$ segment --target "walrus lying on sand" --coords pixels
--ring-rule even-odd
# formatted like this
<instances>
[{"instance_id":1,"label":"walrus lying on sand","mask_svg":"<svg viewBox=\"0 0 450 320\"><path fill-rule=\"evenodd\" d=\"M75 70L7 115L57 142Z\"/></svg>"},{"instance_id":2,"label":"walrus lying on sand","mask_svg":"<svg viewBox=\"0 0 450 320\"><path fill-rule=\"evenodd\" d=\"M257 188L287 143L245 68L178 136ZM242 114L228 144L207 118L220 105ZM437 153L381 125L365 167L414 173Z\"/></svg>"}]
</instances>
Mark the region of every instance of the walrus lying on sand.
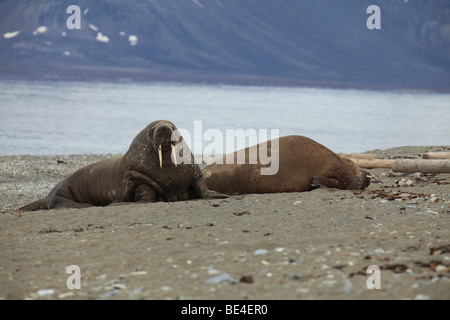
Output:
<instances>
[{"instance_id":1,"label":"walrus lying on sand","mask_svg":"<svg viewBox=\"0 0 450 320\"><path fill-rule=\"evenodd\" d=\"M19 209L23 211L31 211L41 209L50 209L58 207L83 208L93 206L104 206L114 202L138 202L177 201L198 198L223 198L228 196L209 190L208 189L199 167L193 160L188 163L177 164L177 155L175 149L181 142L183 148L188 148L179 134L174 124L165 120L159 120L151 123L135 137L127 152L122 156L91 164L77 171L56 185L49 195L43 199L33 202ZM174 131L176 140L172 141Z\"/></svg>"},{"instance_id":2,"label":"walrus lying on sand","mask_svg":"<svg viewBox=\"0 0 450 320\"><path fill-rule=\"evenodd\" d=\"M213 163L205 167L202 171L208 186L214 190L227 194L269 193L286 192L299 192L311 190L318 187L324 187L344 189L365 189L370 183L370 176L368 172L361 170L351 160L342 158L324 146L307 137L301 136L287 136L279 138L276 144L273 140L241 150L231 154L223 156L222 164ZM263 150L273 158L274 152L279 154L277 173L263 175L260 170L265 167L262 163L260 153ZM235 159L241 151L241 158L245 151L245 162L238 164ZM254 164L249 163L249 158L251 154L258 156ZM227 157L234 160L233 165L226 161Z\"/></svg>"}]
</instances>

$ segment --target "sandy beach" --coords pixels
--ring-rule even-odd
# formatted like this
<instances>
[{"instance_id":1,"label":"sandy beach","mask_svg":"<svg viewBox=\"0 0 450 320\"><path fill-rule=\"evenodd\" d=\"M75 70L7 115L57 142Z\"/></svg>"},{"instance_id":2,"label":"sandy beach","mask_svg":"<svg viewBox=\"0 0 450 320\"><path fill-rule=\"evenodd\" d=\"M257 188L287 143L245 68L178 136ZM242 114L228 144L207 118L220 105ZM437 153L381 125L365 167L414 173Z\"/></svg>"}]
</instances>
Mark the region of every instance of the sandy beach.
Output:
<instances>
[{"instance_id":1,"label":"sandy beach","mask_svg":"<svg viewBox=\"0 0 450 320\"><path fill-rule=\"evenodd\" d=\"M0 156L0 299L256 299L450 299L450 174L397 174L388 169L369 169L374 178L368 189L363 191L321 189L300 193L235 195L228 199L196 200L171 203L138 204L134 203L84 209L59 209L31 212L15 212L19 207L44 196L65 176L86 165L113 155L57 155L51 156ZM368 151L384 159L400 157L418 158L427 151L450 151L450 146L435 147L405 147ZM66 267L77 265L81 273L80 289L70 289L67 284L70 273L66 273ZM369 289L367 268L373 264L379 267L381 289Z\"/></svg>"}]
</instances>

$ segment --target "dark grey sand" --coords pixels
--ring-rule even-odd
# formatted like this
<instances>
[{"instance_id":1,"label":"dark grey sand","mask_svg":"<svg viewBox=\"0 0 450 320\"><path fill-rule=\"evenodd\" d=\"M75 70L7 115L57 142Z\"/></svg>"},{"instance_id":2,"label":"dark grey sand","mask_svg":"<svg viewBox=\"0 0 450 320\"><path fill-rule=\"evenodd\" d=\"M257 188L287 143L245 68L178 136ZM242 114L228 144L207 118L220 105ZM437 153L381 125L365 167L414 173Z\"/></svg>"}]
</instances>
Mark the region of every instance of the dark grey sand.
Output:
<instances>
[{"instance_id":1,"label":"dark grey sand","mask_svg":"<svg viewBox=\"0 0 450 320\"><path fill-rule=\"evenodd\" d=\"M140 204L135 203L85 209L65 209L18 213L15 209L44 196L65 176L90 163L103 159L109 155L68 155L62 156L0 156L0 298L9 299L450 299L450 174L425 175L417 174L397 174L388 169L370 169L375 178L367 190L355 192L350 190L318 189L310 192L236 196L223 200L196 200L172 203ZM426 151L449 151L448 147L406 147L373 151L381 157L418 157ZM81 289L68 289L66 266L79 265L81 273ZM365 272L371 264L380 267L381 289L368 289L366 282L370 275Z\"/></svg>"}]
</instances>

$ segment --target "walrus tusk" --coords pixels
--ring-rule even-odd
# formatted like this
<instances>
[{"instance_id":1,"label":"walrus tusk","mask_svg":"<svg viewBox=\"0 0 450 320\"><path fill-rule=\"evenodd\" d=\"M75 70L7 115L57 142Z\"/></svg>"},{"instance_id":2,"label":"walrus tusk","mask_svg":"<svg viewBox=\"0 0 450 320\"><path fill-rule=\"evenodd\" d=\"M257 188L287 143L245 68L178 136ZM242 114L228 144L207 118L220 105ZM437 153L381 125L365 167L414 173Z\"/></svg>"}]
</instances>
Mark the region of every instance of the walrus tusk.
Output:
<instances>
[{"instance_id":1,"label":"walrus tusk","mask_svg":"<svg viewBox=\"0 0 450 320\"><path fill-rule=\"evenodd\" d=\"M366 179L367 178L371 179L375 177L371 175L366 175Z\"/></svg>"},{"instance_id":2,"label":"walrus tusk","mask_svg":"<svg viewBox=\"0 0 450 320\"><path fill-rule=\"evenodd\" d=\"M171 145L173 159L175 166L176 168L177 166L177 159L175 150L175 146L172 144Z\"/></svg>"},{"instance_id":3,"label":"walrus tusk","mask_svg":"<svg viewBox=\"0 0 450 320\"><path fill-rule=\"evenodd\" d=\"M160 168L162 168L162 149L161 145L159 145L158 150L159 158Z\"/></svg>"}]
</instances>

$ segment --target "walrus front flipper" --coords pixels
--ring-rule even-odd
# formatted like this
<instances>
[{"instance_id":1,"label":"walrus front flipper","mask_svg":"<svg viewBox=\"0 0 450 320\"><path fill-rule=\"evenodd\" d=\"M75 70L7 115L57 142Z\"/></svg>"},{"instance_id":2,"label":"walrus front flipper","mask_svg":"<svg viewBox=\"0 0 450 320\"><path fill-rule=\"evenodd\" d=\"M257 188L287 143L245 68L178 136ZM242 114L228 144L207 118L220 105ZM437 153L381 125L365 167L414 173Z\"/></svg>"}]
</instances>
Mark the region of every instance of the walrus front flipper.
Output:
<instances>
[{"instance_id":1,"label":"walrus front flipper","mask_svg":"<svg viewBox=\"0 0 450 320\"><path fill-rule=\"evenodd\" d=\"M165 201L169 201L169 197L167 193L159 186L159 184L150 177L144 174L134 170L129 170L126 175L127 178L133 181L135 181L146 184L154 190L155 190L158 195L162 197ZM135 201L152 202L154 201L148 201L141 196L135 196ZM142 188L137 192L141 194L142 194L146 192L146 188Z\"/></svg>"},{"instance_id":2,"label":"walrus front flipper","mask_svg":"<svg viewBox=\"0 0 450 320\"><path fill-rule=\"evenodd\" d=\"M202 176L201 178L197 180L194 186L194 188L198 194L198 196L202 199L208 199L225 198L229 198L229 196L212 190L208 190L207 186L205 181Z\"/></svg>"},{"instance_id":3,"label":"walrus front flipper","mask_svg":"<svg viewBox=\"0 0 450 320\"><path fill-rule=\"evenodd\" d=\"M332 179L334 178L329 178L322 176L314 176L312 182L311 186L313 187L328 188L335 188L342 189L342 187L338 180Z\"/></svg>"},{"instance_id":4,"label":"walrus front flipper","mask_svg":"<svg viewBox=\"0 0 450 320\"><path fill-rule=\"evenodd\" d=\"M40 199L24 206L18 209L20 211L34 211L44 209L48 209L44 204L42 199Z\"/></svg>"},{"instance_id":5,"label":"walrus front flipper","mask_svg":"<svg viewBox=\"0 0 450 320\"><path fill-rule=\"evenodd\" d=\"M153 189L149 186L145 184L141 184L136 188L134 197L134 201L137 202L151 202L153 203L157 201L156 193L154 189Z\"/></svg>"}]
</instances>

